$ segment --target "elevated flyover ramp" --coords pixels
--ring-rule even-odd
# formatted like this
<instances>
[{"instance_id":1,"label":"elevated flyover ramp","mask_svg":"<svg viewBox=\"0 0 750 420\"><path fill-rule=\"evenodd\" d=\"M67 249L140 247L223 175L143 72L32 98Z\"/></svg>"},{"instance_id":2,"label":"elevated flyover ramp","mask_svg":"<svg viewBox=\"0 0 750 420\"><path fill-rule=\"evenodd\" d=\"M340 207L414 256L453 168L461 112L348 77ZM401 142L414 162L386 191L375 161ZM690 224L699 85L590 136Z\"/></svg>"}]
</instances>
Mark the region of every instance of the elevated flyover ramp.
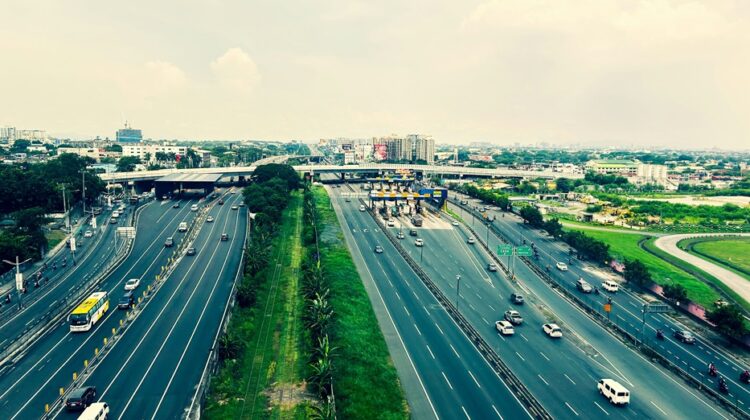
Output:
<instances>
[{"instance_id":1,"label":"elevated flyover ramp","mask_svg":"<svg viewBox=\"0 0 750 420\"><path fill-rule=\"evenodd\" d=\"M202 190L204 195L209 194L214 188L217 181L222 178L223 174L199 173L175 173L156 179L154 182L156 197L179 195L187 190L193 191Z\"/></svg>"}]
</instances>

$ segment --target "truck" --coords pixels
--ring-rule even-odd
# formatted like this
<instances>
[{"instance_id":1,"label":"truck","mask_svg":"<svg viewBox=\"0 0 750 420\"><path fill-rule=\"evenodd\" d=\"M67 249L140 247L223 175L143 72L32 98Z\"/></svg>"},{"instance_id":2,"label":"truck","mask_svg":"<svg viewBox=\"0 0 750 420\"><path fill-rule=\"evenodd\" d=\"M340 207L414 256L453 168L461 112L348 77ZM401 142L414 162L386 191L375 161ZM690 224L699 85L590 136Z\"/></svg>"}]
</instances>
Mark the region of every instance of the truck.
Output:
<instances>
[{"instance_id":1,"label":"truck","mask_svg":"<svg viewBox=\"0 0 750 420\"><path fill-rule=\"evenodd\" d=\"M423 221L422 217L418 214L414 214L411 220L412 224L416 227L421 227L423 223Z\"/></svg>"}]
</instances>

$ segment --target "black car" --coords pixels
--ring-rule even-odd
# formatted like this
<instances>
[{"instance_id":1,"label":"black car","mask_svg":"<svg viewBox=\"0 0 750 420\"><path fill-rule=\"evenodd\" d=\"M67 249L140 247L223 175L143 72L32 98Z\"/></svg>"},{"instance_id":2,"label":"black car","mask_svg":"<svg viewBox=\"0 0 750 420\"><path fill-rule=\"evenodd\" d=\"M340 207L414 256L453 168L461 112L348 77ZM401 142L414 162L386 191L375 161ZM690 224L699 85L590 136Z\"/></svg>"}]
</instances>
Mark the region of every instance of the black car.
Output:
<instances>
[{"instance_id":1,"label":"black car","mask_svg":"<svg viewBox=\"0 0 750 420\"><path fill-rule=\"evenodd\" d=\"M222 233L221 236L221 241L228 241L228 234L224 233Z\"/></svg>"},{"instance_id":2,"label":"black car","mask_svg":"<svg viewBox=\"0 0 750 420\"><path fill-rule=\"evenodd\" d=\"M223 199L220 199L218 202L219 205L223 205L224 203Z\"/></svg>"},{"instance_id":3,"label":"black car","mask_svg":"<svg viewBox=\"0 0 750 420\"><path fill-rule=\"evenodd\" d=\"M124 293L118 302L118 308L121 309L128 309L132 307L135 303L135 297L133 292L132 290Z\"/></svg>"},{"instance_id":4,"label":"black car","mask_svg":"<svg viewBox=\"0 0 750 420\"><path fill-rule=\"evenodd\" d=\"M524 299L522 295L517 293L512 293L510 296L510 298L511 302L515 304L520 305L524 303Z\"/></svg>"},{"instance_id":5,"label":"black car","mask_svg":"<svg viewBox=\"0 0 750 420\"><path fill-rule=\"evenodd\" d=\"M417 230L415 229L410 229L409 233L411 237L412 236L417 236Z\"/></svg>"},{"instance_id":6,"label":"black car","mask_svg":"<svg viewBox=\"0 0 750 420\"><path fill-rule=\"evenodd\" d=\"M96 395L96 388L92 386L82 386L77 388L70 393L66 399L65 403L67 410L76 410L81 411L95 401Z\"/></svg>"}]
</instances>

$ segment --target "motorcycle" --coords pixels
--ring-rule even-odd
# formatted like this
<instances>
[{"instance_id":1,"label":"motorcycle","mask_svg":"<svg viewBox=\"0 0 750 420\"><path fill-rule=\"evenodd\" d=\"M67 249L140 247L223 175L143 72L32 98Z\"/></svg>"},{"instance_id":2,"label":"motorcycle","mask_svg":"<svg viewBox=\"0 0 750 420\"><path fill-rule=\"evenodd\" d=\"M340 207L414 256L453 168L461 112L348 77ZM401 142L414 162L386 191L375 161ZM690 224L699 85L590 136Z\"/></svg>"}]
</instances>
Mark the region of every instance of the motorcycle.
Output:
<instances>
[{"instance_id":1,"label":"motorcycle","mask_svg":"<svg viewBox=\"0 0 750 420\"><path fill-rule=\"evenodd\" d=\"M661 330L657 330L656 333L656 338L660 340L664 340L664 335L662 331Z\"/></svg>"},{"instance_id":2,"label":"motorcycle","mask_svg":"<svg viewBox=\"0 0 750 420\"><path fill-rule=\"evenodd\" d=\"M726 394L729 391L728 386L726 382L722 377L719 382L719 391Z\"/></svg>"},{"instance_id":3,"label":"motorcycle","mask_svg":"<svg viewBox=\"0 0 750 420\"><path fill-rule=\"evenodd\" d=\"M742 383L749 384L750 382L750 371L746 370L741 373L739 378Z\"/></svg>"},{"instance_id":4,"label":"motorcycle","mask_svg":"<svg viewBox=\"0 0 750 420\"><path fill-rule=\"evenodd\" d=\"M715 366L716 365L710 364L708 370L708 372L709 376L713 376L713 377L717 376L717 370Z\"/></svg>"}]
</instances>

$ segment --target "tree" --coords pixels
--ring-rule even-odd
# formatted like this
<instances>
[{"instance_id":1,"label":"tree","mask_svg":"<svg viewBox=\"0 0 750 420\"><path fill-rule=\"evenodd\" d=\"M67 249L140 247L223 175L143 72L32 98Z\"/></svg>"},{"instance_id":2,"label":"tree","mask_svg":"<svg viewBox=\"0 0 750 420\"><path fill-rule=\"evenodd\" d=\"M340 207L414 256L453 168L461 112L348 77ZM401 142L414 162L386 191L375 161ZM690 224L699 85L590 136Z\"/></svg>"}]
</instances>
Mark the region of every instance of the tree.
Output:
<instances>
[{"instance_id":1,"label":"tree","mask_svg":"<svg viewBox=\"0 0 750 420\"><path fill-rule=\"evenodd\" d=\"M271 180L273 178L278 178L285 181L287 184L287 189L290 191L299 188L301 184L299 176L292 166L281 164L268 164L266 165L261 165L256 168L253 174L253 180L256 182L263 182Z\"/></svg>"},{"instance_id":2,"label":"tree","mask_svg":"<svg viewBox=\"0 0 750 420\"><path fill-rule=\"evenodd\" d=\"M118 144L113 144L106 147L105 146L105 151L110 152L120 152L120 154L123 150L122 146Z\"/></svg>"},{"instance_id":3,"label":"tree","mask_svg":"<svg viewBox=\"0 0 750 420\"><path fill-rule=\"evenodd\" d=\"M729 337L739 338L746 334L747 330L742 313L735 305L723 305L714 310L709 312L707 316L708 320L717 326L717 330L722 334Z\"/></svg>"},{"instance_id":4,"label":"tree","mask_svg":"<svg viewBox=\"0 0 750 420\"><path fill-rule=\"evenodd\" d=\"M677 302L686 301L687 299L687 291L683 285L679 284L668 284L663 287L664 296L667 298Z\"/></svg>"},{"instance_id":5,"label":"tree","mask_svg":"<svg viewBox=\"0 0 750 420\"><path fill-rule=\"evenodd\" d=\"M556 182L556 188L559 192L566 193L571 191L573 187L571 180L567 178L559 178Z\"/></svg>"},{"instance_id":6,"label":"tree","mask_svg":"<svg viewBox=\"0 0 750 420\"><path fill-rule=\"evenodd\" d=\"M135 170L135 166L141 163L140 158L135 156L124 156L118 160L117 167L117 172L131 172Z\"/></svg>"},{"instance_id":7,"label":"tree","mask_svg":"<svg viewBox=\"0 0 750 420\"><path fill-rule=\"evenodd\" d=\"M548 234L556 238L560 237L563 233L563 229L562 225L556 217L545 222L543 226L544 230L548 232Z\"/></svg>"},{"instance_id":8,"label":"tree","mask_svg":"<svg viewBox=\"0 0 750 420\"><path fill-rule=\"evenodd\" d=\"M628 281L643 287L648 285L652 282L652 278L648 269L639 259L635 259L633 260L626 260L625 263L624 278Z\"/></svg>"},{"instance_id":9,"label":"tree","mask_svg":"<svg viewBox=\"0 0 750 420\"><path fill-rule=\"evenodd\" d=\"M527 222L530 226L538 228L543 226L543 218L540 212L536 207L532 206L527 206L522 208L519 213L526 224Z\"/></svg>"}]
</instances>

